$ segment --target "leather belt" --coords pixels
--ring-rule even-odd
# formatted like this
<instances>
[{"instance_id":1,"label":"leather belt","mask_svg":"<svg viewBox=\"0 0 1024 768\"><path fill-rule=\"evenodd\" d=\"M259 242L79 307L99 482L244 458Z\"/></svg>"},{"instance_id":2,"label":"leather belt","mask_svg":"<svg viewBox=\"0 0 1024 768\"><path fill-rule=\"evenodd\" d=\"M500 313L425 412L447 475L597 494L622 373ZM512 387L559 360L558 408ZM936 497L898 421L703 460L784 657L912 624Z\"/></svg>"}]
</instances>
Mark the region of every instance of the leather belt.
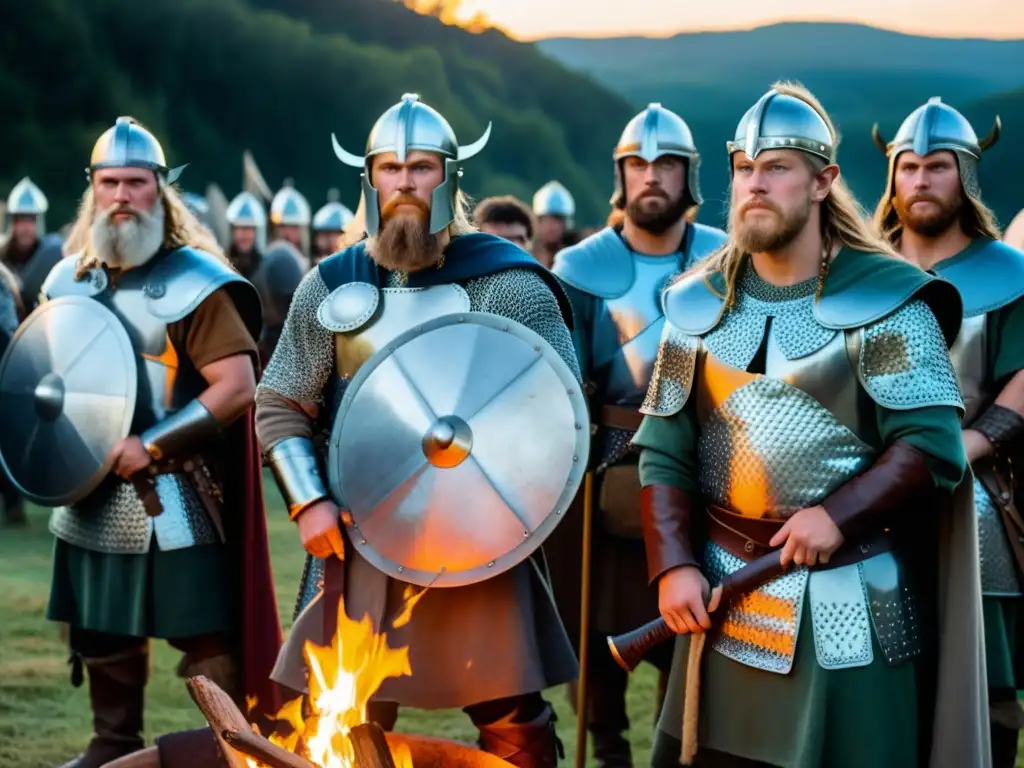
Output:
<instances>
[{"instance_id":1,"label":"leather belt","mask_svg":"<svg viewBox=\"0 0 1024 768\"><path fill-rule=\"evenodd\" d=\"M645 416L635 408L613 405L604 405L601 409L601 426L616 429L634 432L638 430Z\"/></svg>"},{"instance_id":2,"label":"leather belt","mask_svg":"<svg viewBox=\"0 0 1024 768\"><path fill-rule=\"evenodd\" d=\"M768 542L784 524L786 520L748 517L708 504L706 517L708 538L738 558L749 562L772 550ZM856 563L878 554L892 550L894 546L893 538L887 530L861 537L857 542L845 541L827 563L814 566L814 570L826 570Z\"/></svg>"}]
</instances>

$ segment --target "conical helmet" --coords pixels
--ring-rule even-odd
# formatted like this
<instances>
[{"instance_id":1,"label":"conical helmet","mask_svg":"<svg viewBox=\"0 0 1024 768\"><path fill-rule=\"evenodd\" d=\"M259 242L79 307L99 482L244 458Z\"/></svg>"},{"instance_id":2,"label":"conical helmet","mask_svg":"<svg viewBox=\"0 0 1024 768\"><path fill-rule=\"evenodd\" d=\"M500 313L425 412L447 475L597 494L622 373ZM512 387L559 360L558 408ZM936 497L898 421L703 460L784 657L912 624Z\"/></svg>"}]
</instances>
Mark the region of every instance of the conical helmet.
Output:
<instances>
[{"instance_id":1,"label":"conical helmet","mask_svg":"<svg viewBox=\"0 0 1024 768\"><path fill-rule=\"evenodd\" d=\"M835 161L835 139L826 121L812 105L802 99L772 89L763 95L741 118L732 141L726 143L730 158L735 152L744 151L752 160L762 151L776 149L797 149L830 163Z\"/></svg>"},{"instance_id":2,"label":"conical helmet","mask_svg":"<svg viewBox=\"0 0 1024 768\"><path fill-rule=\"evenodd\" d=\"M226 214L226 219L231 227L251 227L255 229L257 249L261 251L265 250L266 242L267 216L262 204L255 195L244 190L234 198L229 205Z\"/></svg>"},{"instance_id":3,"label":"conical helmet","mask_svg":"<svg viewBox=\"0 0 1024 768\"><path fill-rule=\"evenodd\" d=\"M537 216L558 216L566 219L566 226L572 229L575 212L575 205L574 198L566 187L559 182L552 180L543 185L534 195L532 203L533 213Z\"/></svg>"},{"instance_id":4,"label":"conical helmet","mask_svg":"<svg viewBox=\"0 0 1024 768\"><path fill-rule=\"evenodd\" d=\"M372 158L376 155L394 151L399 161L405 163L409 151L418 150L440 154L445 164L445 179L433 190L429 227L430 234L436 234L453 222L460 174L458 163L476 155L487 144L491 129L490 122L482 137L470 145L460 146L453 130L445 118L433 108L420 101L418 94L404 94L401 101L386 110L373 126L368 138L364 155L356 155L343 149L333 133L332 140L335 153L341 162L347 165L363 169L362 183L366 204L366 230L370 237L379 233L381 200L371 178Z\"/></svg>"},{"instance_id":5,"label":"conical helmet","mask_svg":"<svg viewBox=\"0 0 1024 768\"><path fill-rule=\"evenodd\" d=\"M688 175L686 193L692 205L699 205L703 202L699 182L700 156L696 148L692 133L688 125L679 115L657 103L650 103L647 108L632 118L623 131L613 153L615 168L615 191L611 200L613 206L620 208L625 207L625 194L622 178L621 159L632 156L637 156L650 163L665 155L679 156L687 160Z\"/></svg>"},{"instance_id":6,"label":"conical helmet","mask_svg":"<svg viewBox=\"0 0 1024 768\"><path fill-rule=\"evenodd\" d=\"M887 194L892 196L896 160L902 152L909 150L922 157L936 151L947 150L953 152L957 158L960 176L965 193L976 199L980 197L980 184L978 178L978 163L983 153L997 142L1001 131L1001 121L997 115L989 135L980 140L970 123L959 111L941 101L941 97L932 97L923 105L914 110L902 123L892 141L887 143L882 139L877 122L873 127L872 134L876 143L889 159Z\"/></svg>"},{"instance_id":7,"label":"conical helmet","mask_svg":"<svg viewBox=\"0 0 1024 768\"><path fill-rule=\"evenodd\" d=\"M115 124L101 135L94 145L87 174L90 179L96 170L105 168L136 167L149 169L154 171L162 188L177 181L186 165L171 169L167 167L164 151L160 143L151 132L130 117L123 116L118 118Z\"/></svg>"},{"instance_id":8,"label":"conical helmet","mask_svg":"<svg viewBox=\"0 0 1024 768\"><path fill-rule=\"evenodd\" d=\"M328 193L328 202L317 211L313 218L312 230L317 231L342 232L354 217L352 212L338 201L339 194L337 189L331 189Z\"/></svg>"},{"instance_id":9,"label":"conical helmet","mask_svg":"<svg viewBox=\"0 0 1024 768\"><path fill-rule=\"evenodd\" d=\"M26 176L19 181L12 189L7 199L5 209L6 218L9 223L12 217L18 215L35 216L37 221L37 234L40 238L45 232L45 215L48 209L48 201L41 189Z\"/></svg>"},{"instance_id":10,"label":"conical helmet","mask_svg":"<svg viewBox=\"0 0 1024 768\"><path fill-rule=\"evenodd\" d=\"M271 202L270 211L270 220L276 226L289 226L308 227L311 221L311 210L308 202L304 196L295 188L291 179L286 179L283 186L275 195Z\"/></svg>"}]
</instances>

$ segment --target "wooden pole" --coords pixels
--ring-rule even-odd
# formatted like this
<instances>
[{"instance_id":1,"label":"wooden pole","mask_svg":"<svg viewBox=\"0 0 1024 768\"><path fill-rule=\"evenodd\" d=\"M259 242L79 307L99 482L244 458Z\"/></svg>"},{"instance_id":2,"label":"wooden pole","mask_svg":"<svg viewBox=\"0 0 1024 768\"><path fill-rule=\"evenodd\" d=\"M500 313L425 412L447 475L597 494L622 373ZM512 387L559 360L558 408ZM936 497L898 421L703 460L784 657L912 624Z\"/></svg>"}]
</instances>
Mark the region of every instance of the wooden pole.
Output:
<instances>
[{"instance_id":1,"label":"wooden pole","mask_svg":"<svg viewBox=\"0 0 1024 768\"><path fill-rule=\"evenodd\" d=\"M577 721L576 759L575 764L576 768L582 768L586 765L588 712L589 641L591 582L591 563L593 474L589 470L585 475L584 484L583 525L582 544L580 636L579 643L579 670L576 707Z\"/></svg>"}]
</instances>

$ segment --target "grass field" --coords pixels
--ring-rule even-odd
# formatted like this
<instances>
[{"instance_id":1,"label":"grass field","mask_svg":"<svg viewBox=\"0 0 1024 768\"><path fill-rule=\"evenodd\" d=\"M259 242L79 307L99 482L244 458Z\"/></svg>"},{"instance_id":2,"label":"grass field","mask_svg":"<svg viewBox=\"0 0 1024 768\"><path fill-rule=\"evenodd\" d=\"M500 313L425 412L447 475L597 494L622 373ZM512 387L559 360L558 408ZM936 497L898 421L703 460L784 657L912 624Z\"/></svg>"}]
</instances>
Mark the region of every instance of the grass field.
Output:
<instances>
[{"instance_id":1,"label":"grass field","mask_svg":"<svg viewBox=\"0 0 1024 768\"><path fill-rule=\"evenodd\" d=\"M0 768L52 768L71 758L84 747L92 732L86 684L77 689L70 686L66 650L60 638L58 626L44 619L49 590L52 538L46 527L48 512L32 508L28 530L0 531ZM145 724L148 744L160 733L203 725L204 721L187 694L182 680L173 674L179 656L163 642L154 642L153 672L147 691ZM279 603L287 630L303 559L294 526L288 522L272 482L268 491L270 539ZM629 695L635 763L647 765L651 739L655 677L648 668L641 668L634 677ZM429 712L404 710L398 722L398 730L472 741L476 732L462 711ZM564 689L552 689L548 695L558 711L558 729L566 750L566 764L573 764L575 748L575 721Z\"/></svg>"}]
</instances>

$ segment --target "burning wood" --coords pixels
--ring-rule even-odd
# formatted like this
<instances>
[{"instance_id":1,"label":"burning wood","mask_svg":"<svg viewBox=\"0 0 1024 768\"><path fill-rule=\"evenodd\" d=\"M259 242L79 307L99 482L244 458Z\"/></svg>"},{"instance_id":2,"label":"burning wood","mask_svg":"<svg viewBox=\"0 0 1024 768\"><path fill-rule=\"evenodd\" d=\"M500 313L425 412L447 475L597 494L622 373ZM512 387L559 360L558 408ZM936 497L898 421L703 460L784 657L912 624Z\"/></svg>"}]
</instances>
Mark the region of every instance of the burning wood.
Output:
<instances>
[{"instance_id":1,"label":"burning wood","mask_svg":"<svg viewBox=\"0 0 1024 768\"><path fill-rule=\"evenodd\" d=\"M387 646L386 635L376 633L369 618L358 621L349 620L342 604L338 609L337 630L329 647L320 647L308 641L303 648L309 675L309 696L289 702L274 717L284 723L287 736L272 734L265 738L251 729L244 717L226 694L204 677L189 680L189 691L213 728L222 751L232 768L259 768L264 765L274 768L413 768L408 747L396 748L393 753L379 727L367 724L366 705L386 678L411 674L407 648L393 649ZM409 620L407 609L399 620L404 623Z\"/></svg>"}]
</instances>

